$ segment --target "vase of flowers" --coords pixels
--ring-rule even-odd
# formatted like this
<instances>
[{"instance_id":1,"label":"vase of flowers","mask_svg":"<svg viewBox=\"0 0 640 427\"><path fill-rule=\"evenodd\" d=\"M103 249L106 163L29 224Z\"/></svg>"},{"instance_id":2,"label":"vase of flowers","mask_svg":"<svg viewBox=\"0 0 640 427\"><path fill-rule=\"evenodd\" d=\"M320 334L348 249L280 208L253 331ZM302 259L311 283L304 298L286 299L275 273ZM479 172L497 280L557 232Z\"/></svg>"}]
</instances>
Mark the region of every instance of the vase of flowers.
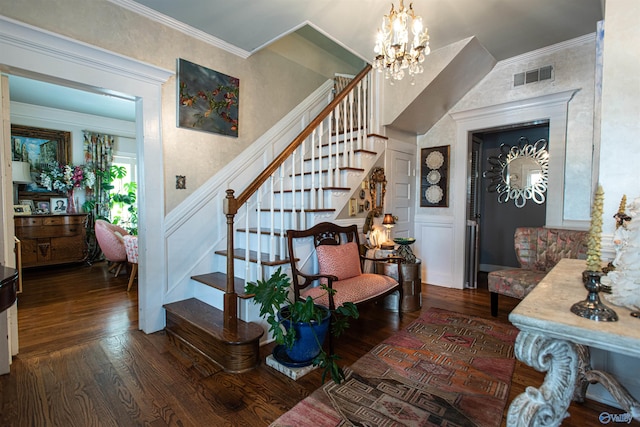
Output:
<instances>
[{"instance_id":1,"label":"vase of flowers","mask_svg":"<svg viewBox=\"0 0 640 427\"><path fill-rule=\"evenodd\" d=\"M71 165L58 164L45 169L40 173L40 185L51 191L57 191L65 194L68 199L68 213L76 213L76 207L74 190L78 188L84 188L89 191L94 187L96 179L95 174L91 169L84 165L75 166Z\"/></svg>"}]
</instances>

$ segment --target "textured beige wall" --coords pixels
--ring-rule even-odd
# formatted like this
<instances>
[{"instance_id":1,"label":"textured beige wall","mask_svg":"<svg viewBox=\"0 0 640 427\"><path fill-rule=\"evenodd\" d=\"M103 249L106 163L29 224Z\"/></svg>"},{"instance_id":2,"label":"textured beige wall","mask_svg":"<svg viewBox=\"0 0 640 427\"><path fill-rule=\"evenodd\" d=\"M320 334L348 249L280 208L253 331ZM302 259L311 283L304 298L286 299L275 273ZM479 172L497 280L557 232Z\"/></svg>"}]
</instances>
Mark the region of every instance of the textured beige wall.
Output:
<instances>
[{"instance_id":1,"label":"textured beige wall","mask_svg":"<svg viewBox=\"0 0 640 427\"><path fill-rule=\"evenodd\" d=\"M604 29L604 42L601 123L600 170L600 181L605 193L603 235L612 235L616 226L613 220L608 221L617 210L622 196L626 193L628 204L640 196L640 186L638 182L640 159L640 145L638 141L640 133L640 57L637 53L637 47L640 42L640 26L637 21L640 14L640 3L636 0L607 1Z\"/></svg>"},{"instance_id":2,"label":"textured beige wall","mask_svg":"<svg viewBox=\"0 0 640 427\"><path fill-rule=\"evenodd\" d=\"M450 112L458 112L575 89L580 89L569 103L567 137L566 143L567 159L565 169L564 220L588 220L590 215L591 176L592 160L594 87L595 65L595 42L586 42L565 49L544 55L528 56L500 62L490 73L452 108ZM456 122L447 114L427 133L419 137L419 148L442 145L456 140ZM529 84L518 88L512 88L513 74L538 68L547 65L554 65L554 77L552 81ZM421 214L430 214L435 210L428 208L419 208ZM452 163L450 168L458 167Z\"/></svg>"},{"instance_id":3,"label":"textured beige wall","mask_svg":"<svg viewBox=\"0 0 640 427\"><path fill-rule=\"evenodd\" d=\"M240 153L335 72L350 73L358 72L320 48L297 39L293 34L245 59L171 29L104 0L25 0L16 2L0 1L0 14L57 33L170 70L176 70L177 59L181 58L238 78L240 82L239 136L235 138L176 127L176 83L174 75L164 86L162 92L162 135L165 164L164 178L165 190L165 211L169 212L204 182ZM187 175L187 190L175 190L175 175ZM294 52L288 51L286 58L282 53L291 42L297 47Z\"/></svg>"}]
</instances>

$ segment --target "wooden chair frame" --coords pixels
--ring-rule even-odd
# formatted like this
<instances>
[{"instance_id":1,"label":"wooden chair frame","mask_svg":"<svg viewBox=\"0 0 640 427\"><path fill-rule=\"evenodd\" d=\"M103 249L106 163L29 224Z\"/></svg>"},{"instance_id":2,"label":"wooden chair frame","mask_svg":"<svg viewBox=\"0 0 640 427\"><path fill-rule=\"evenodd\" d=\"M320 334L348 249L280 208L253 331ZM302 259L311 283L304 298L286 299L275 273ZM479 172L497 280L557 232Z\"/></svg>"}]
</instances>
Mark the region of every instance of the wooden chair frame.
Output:
<instances>
[{"instance_id":1,"label":"wooden chair frame","mask_svg":"<svg viewBox=\"0 0 640 427\"><path fill-rule=\"evenodd\" d=\"M333 290L333 282L339 279L335 276L331 275L311 274L307 274L300 271L297 265L298 259L295 254L294 240L312 237L314 249L321 245L338 245L354 241L359 249L360 247L358 230L356 225L342 226L327 222L323 222L305 230L287 230L288 247L294 295L295 300L300 299L300 291L306 288L322 278L327 279L327 286ZM398 305L398 314L402 317L403 285L402 270L399 265L403 261L402 257L396 256L391 256L385 259L375 258L369 258L360 253L361 270L363 269L364 261L369 260L374 262L389 261L398 264L398 276L397 285L384 293L368 300L359 302L362 303L381 299L397 291L399 292ZM334 311L335 305L333 295L329 294L329 309Z\"/></svg>"}]
</instances>

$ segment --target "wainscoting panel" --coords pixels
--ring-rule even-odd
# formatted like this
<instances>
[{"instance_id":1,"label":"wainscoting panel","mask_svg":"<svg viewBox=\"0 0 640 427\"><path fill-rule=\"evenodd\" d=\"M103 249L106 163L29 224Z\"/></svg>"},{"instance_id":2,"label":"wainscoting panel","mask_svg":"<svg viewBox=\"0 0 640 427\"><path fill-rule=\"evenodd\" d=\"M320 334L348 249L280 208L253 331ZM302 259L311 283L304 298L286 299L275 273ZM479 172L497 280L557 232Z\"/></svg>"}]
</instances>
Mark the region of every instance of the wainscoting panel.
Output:
<instances>
[{"instance_id":1,"label":"wainscoting panel","mask_svg":"<svg viewBox=\"0 0 640 427\"><path fill-rule=\"evenodd\" d=\"M441 216L429 216L427 221L425 217L420 218L416 218L416 228L418 237L417 242L419 249L419 254L422 264L422 281L430 284L448 287L458 287L454 282L454 276L453 271L455 263L454 250L454 244L455 240L454 235L453 218Z\"/></svg>"}]
</instances>

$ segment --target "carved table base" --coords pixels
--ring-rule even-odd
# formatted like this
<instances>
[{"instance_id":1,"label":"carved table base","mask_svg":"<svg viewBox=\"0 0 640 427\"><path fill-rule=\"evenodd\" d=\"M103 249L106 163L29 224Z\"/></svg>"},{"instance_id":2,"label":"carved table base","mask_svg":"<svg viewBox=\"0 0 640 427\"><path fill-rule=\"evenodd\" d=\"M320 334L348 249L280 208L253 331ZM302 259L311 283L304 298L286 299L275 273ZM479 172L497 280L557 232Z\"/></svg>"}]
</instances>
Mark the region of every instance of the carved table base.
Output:
<instances>
[{"instance_id":1,"label":"carved table base","mask_svg":"<svg viewBox=\"0 0 640 427\"><path fill-rule=\"evenodd\" d=\"M508 409L507 426L557 426L569 415L567 410L572 400L583 401L589 384L597 382L605 387L628 414L640 421L640 403L634 399L618 381L609 374L591 369L589 349L585 346L531 332L521 331L516 339L515 354L518 359L541 372L547 372L543 383L539 388L527 387L525 392L515 398Z\"/></svg>"}]
</instances>

